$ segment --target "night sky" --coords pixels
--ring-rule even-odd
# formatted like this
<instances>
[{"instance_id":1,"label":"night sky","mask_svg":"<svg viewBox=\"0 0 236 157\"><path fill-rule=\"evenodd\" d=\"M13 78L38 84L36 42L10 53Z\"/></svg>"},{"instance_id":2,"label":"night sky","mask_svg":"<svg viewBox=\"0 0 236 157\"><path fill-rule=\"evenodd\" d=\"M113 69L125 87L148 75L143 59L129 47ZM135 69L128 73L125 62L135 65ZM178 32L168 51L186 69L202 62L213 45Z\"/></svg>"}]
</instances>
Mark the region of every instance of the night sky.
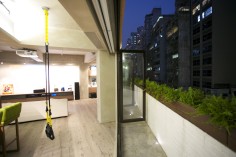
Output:
<instances>
[{"instance_id":1,"label":"night sky","mask_svg":"<svg viewBox=\"0 0 236 157\"><path fill-rule=\"evenodd\" d=\"M150 14L152 10L152 8L156 7L157 8L162 8L162 14L173 14L175 10L174 11L175 0L126 0L125 9L125 13L123 27L123 34L122 39L123 47L125 47L127 39L130 37L130 33L132 32L136 32L138 26L144 26L144 19L146 14Z\"/></svg>"}]
</instances>

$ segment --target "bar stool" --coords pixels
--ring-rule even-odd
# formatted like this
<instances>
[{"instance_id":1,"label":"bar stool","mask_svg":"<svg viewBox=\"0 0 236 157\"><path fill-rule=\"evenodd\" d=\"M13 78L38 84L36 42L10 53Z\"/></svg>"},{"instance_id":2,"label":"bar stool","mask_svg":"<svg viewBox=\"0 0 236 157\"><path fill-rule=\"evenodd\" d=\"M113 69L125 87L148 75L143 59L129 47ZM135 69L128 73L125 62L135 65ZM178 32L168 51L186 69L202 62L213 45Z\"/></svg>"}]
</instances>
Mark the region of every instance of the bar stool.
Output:
<instances>
[{"instance_id":1,"label":"bar stool","mask_svg":"<svg viewBox=\"0 0 236 157\"><path fill-rule=\"evenodd\" d=\"M7 156L6 155L7 150L7 146L8 146L14 142L15 141L16 141L17 149L15 150L8 150L11 151L18 151L20 150L19 137L18 120L19 115L20 117L21 108L22 104L18 102L4 107L0 109L0 112L2 112L1 121L1 126L0 124L1 130L0 128L2 139L2 149L3 157ZM16 138L12 140L9 144L6 144L5 137L5 126L10 124L10 123L14 121L15 121L16 134Z\"/></svg>"}]
</instances>

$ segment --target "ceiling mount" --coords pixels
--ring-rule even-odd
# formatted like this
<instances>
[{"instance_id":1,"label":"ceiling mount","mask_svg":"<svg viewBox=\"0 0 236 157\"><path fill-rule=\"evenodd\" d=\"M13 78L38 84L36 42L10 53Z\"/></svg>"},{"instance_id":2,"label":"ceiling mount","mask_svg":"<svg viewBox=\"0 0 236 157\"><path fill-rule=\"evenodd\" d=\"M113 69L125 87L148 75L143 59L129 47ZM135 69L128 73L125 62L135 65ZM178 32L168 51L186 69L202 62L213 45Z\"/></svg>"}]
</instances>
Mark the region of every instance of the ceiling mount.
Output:
<instances>
[{"instance_id":1,"label":"ceiling mount","mask_svg":"<svg viewBox=\"0 0 236 157\"><path fill-rule=\"evenodd\" d=\"M42 8L43 10L47 10L48 12L49 8L50 7L43 6Z\"/></svg>"}]
</instances>

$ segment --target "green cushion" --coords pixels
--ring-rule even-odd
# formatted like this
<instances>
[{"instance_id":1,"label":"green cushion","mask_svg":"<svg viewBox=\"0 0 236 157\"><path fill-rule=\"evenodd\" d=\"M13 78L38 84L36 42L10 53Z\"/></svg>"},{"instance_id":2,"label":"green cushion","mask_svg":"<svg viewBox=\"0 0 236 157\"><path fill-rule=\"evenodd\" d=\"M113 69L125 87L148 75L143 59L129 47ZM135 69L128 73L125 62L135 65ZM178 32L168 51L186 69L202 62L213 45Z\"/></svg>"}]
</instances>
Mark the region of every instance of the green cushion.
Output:
<instances>
[{"instance_id":1,"label":"green cushion","mask_svg":"<svg viewBox=\"0 0 236 157\"><path fill-rule=\"evenodd\" d=\"M22 104L19 102L17 103L16 103L6 106L2 108L1 107L1 111L3 111L2 119L1 121L1 125L7 125L18 118L20 116L21 108Z\"/></svg>"}]
</instances>

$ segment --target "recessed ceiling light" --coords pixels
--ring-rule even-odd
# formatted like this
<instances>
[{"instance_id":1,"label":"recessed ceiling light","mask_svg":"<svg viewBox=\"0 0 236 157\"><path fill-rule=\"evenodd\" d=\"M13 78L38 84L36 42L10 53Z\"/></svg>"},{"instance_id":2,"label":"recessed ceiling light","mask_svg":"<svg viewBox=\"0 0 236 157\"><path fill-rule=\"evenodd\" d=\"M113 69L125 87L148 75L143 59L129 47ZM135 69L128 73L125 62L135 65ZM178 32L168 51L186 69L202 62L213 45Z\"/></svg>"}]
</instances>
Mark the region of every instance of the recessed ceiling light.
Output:
<instances>
[{"instance_id":1,"label":"recessed ceiling light","mask_svg":"<svg viewBox=\"0 0 236 157\"><path fill-rule=\"evenodd\" d=\"M0 63L3 64L3 62Z\"/></svg>"}]
</instances>

